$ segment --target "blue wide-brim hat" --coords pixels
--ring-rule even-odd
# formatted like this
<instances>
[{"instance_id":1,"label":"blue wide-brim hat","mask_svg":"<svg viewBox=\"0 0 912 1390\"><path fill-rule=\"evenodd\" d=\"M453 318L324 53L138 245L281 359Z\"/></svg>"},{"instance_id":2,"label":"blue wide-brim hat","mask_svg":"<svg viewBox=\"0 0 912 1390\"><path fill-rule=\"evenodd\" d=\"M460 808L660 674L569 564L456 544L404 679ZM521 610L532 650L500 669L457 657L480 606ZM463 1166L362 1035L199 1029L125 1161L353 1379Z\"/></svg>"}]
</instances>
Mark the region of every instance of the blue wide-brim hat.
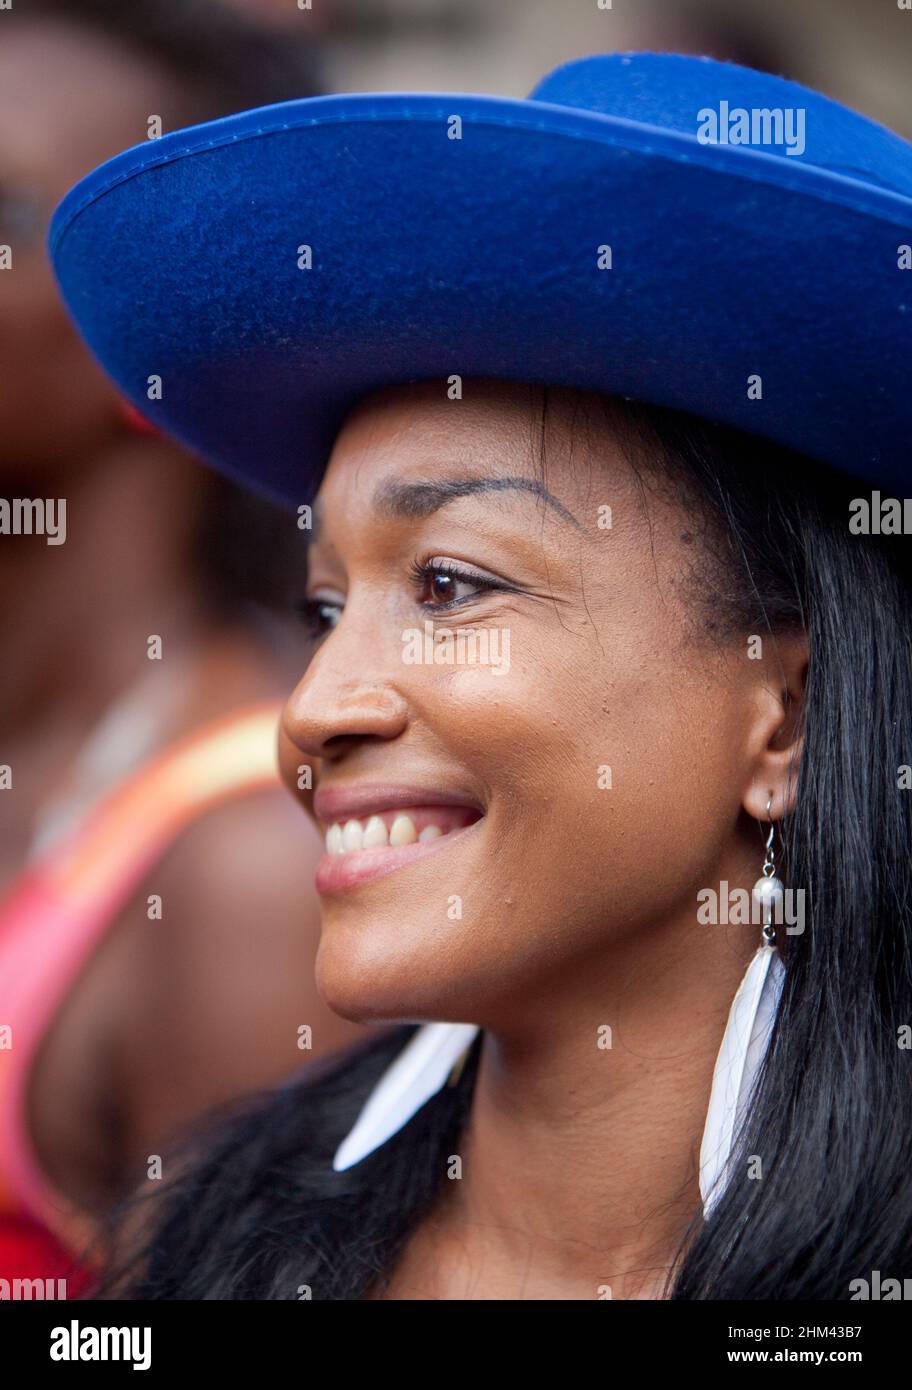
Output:
<instances>
[{"instance_id":1,"label":"blue wide-brim hat","mask_svg":"<svg viewBox=\"0 0 912 1390\"><path fill-rule=\"evenodd\" d=\"M912 146L878 124L793 82L711 59L640 53L582 58L547 75L527 100L460 94L366 94L317 97L272 105L169 134L107 161L73 188L55 212L50 250L64 298L90 348L125 395L154 423L227 472L297 504L312 498L345 412L371 388L421 379L491 377L591 388L686 411L768 438L887 487L905 491L912 431L912 272L902 248L912 242Z\"/></svg>"}]
</instances>

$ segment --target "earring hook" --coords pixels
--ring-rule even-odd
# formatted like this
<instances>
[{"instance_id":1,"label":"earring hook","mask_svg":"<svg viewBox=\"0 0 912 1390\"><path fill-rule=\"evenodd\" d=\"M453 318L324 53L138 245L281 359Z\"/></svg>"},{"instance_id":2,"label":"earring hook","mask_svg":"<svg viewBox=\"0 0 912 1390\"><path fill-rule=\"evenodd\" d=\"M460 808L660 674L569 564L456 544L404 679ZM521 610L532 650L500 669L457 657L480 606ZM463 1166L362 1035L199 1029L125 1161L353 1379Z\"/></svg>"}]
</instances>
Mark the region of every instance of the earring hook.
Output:
<instances>
[{"instance_id":1,"label":"earring hook","mask_svg":"<svg viewBox=\"0 0 912 1390\"><path fill-rule=\"evenodd\" d=\"M775 830L775 823L772 818L772 810L773 796L771 792L767 804L766 813L769 820L769 831L766 841L766 851L760 878L754 886L753 897L760 904L762 911L762 937L765 945L774 946L776 938L776 932L773 924L774 906L777 902L781 902L784 890L776 871L774 846Z\"/></svg>"}]
</instances>

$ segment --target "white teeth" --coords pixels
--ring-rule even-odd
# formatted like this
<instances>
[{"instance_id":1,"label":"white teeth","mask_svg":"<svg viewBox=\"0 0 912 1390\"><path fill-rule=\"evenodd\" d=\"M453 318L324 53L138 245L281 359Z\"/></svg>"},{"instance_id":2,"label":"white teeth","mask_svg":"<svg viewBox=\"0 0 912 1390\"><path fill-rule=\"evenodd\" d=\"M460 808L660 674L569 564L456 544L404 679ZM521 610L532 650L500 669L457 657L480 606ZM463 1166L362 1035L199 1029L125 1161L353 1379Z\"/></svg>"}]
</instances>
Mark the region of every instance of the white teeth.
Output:
<instances>
[{"instance_id":1,"label":"white teeth","mask_svg":"<svg viewBox=\"0 0 912 1390\"><path fill-rule=\"evenodd\" d=\"M363 831L359 820L350 819L345 824L342 830L342 852L350 852L362 849Z\"/></svg>"},{"instance_id":2,"label":"white teeth","mask_svg":"<svg viewBox=\"0 0 912 1390\"><path fill-rule=\"evenodd\" d=\"M410 816L402 814L395 817L390 830L389 841L390 846L400 846L415 843L418 837L414 823Z\"/></svg>"},{"instance_id":3,"label":"white teeth","mask_svg":"<svg viewBox=\"0 0 912 1390\"><path fill-rule=\"evenodd\" d=\"M413 818L406 814L395 815L389 832L382 817L376 814L369 817L365 826L357 819L351 818L342 825L335 823L328 828L325 837L325 845L328 855L339 855L364 849L392 846L404 846L419 842L426 842L441 836L445 833L439 825L427 824L418 835Z\"/></svg>"},{"instance_id":4,"label":"white teeth","mask_svg":"<svg viewBox=\"0 0 912 1390\"><path fill-rule=\"evenodd\" d=\"M368 821L363 833L362 842L362 848L367 848L385 846L389 844L389 836L385 825L381 817L373 814Z\"/></svg>"}]
</instances>

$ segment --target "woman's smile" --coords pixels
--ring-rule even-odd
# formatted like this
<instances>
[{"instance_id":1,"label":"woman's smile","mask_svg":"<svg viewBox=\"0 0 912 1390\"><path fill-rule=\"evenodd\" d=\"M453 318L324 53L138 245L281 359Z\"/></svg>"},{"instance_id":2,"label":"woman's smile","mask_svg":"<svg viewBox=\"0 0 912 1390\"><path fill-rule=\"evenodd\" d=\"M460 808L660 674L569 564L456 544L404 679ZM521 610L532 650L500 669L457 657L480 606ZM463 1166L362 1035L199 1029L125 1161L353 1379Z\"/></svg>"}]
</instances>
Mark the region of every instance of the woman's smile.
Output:
<instances>
[{"instance_id":1,"label":"woman's smile","mask_svg":"<svg viewBox=\"0 0 912 1390\"><path fill-rule=\"evenodd\" d=\"M320 787L314 799L314 811L325 837L325 852L317 866L315 885L321 894L337 893L384 876L450 844L483 816L481 808L465 799L453 800L451 794L406 787L365 785L346 788Z\"/></svg>"}]
</instances>

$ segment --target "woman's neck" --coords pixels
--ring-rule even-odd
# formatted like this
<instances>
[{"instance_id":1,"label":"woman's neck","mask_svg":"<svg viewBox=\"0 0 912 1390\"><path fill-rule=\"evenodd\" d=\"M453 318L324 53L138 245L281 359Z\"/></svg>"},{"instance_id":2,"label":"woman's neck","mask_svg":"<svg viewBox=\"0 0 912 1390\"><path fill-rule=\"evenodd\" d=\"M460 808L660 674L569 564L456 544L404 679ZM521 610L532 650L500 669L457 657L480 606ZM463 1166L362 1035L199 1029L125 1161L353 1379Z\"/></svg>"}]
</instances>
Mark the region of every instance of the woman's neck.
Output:
<instances>
[{"instance_id":1,"label":"woman's neck","mask_svg":"<svg viewBox=\"0 0 912 1390\"><path fill-rule=\"evenodd\" d=\"M525 1027L485 1035L469 1121L453 1161L441 1200L397 1266L387 1297L538 1299L658 1298L691 1220L700 1217L699 1154L715 1062L731 1003L759 939L753 927L699 927L691 920L638 934L578 972L585 985L576 995L524 1000ZM731 866L729 881L749 880L750 866Z\"/></svg>"}]
</instances>

